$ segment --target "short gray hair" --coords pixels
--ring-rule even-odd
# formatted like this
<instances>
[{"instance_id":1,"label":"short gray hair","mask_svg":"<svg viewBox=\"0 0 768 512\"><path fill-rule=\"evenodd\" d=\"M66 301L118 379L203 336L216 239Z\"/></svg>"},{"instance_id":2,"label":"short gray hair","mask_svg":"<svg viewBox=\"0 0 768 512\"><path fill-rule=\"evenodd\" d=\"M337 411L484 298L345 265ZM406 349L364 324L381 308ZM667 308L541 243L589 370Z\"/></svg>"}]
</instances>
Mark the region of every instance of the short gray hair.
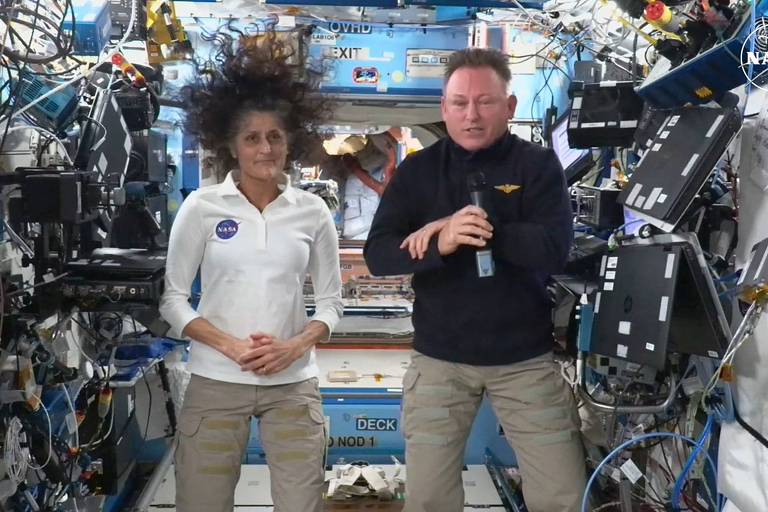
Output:
<instances>
[{"instance_id":1,"label":"short gray hair","mask_svg":"<svg viewBox=\"0 0 768 512\"><path fill-rule=\"evenodd\" d=\"M444 79L446 84L454 72L460 68L466 67L473 68L488 67L494 70L506 85L511 81L511 76L506 55L499 50L488 48L480 48L472 47L456 51L450 56L444 72Z\"/></svg>"}]
</instances>

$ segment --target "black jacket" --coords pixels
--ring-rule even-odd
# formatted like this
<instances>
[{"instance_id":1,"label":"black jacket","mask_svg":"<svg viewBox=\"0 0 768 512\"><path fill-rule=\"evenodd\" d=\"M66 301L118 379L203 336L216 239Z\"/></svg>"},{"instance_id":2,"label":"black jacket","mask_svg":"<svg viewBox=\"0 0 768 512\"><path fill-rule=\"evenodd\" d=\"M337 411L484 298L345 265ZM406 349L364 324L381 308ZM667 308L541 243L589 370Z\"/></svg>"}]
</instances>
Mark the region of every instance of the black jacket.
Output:
<instances>
[{"instance_id":1,"label":"black jacket","mask_svg":"<svg viewBox=\"0 0 768 512\"><path fill-rule=\"evenodd\" d=\"M447 138L407 158L401 165L386 189L374 218L365 248L366 263L373 275L414 274L413 285L416 295L413 314L415 350L442 360L477 365L500 365L529 359L552 350L551 304L545 287L550 275L563 270L572 240L572 214L562 169L553 151L506 134L489 148L471 154ZM489 185L487 207L494 229L492 246L496 268L494 277L478 278L473 247L461 246L456 253L443 257L437 251L437 237L433 237L423 260L412 260L408 251L398 248L407 235L432 221L452 214L470 203L467 175L478 170L483 172Z\"/></svg>"}]
</instances>

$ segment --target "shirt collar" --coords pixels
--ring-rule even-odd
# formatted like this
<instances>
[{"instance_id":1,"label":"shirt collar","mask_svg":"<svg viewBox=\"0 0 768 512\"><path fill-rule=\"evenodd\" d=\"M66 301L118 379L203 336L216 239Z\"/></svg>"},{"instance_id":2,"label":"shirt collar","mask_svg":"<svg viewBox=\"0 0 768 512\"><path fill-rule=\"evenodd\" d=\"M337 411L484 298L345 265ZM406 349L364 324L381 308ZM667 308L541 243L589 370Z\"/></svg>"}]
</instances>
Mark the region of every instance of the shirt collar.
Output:
<instances>
[{"instance_id":1,"label":"shirt collar","mask_svg":"<svg viewBox=\"0 0 768 512\"><path fill-rule=\"evenodd\" d=\"M242 194L237 186L240 174L239 170L233 170L228 172L224 180L221 184L218 192L220 196L241 196ZM281 192L278 198L281 197L285 198L290 204L296 204L297 199L296 190L291 184L290 176L284 173L281 173L280 183L278 183L278 187Z\"/></svg>"}]
</instances>

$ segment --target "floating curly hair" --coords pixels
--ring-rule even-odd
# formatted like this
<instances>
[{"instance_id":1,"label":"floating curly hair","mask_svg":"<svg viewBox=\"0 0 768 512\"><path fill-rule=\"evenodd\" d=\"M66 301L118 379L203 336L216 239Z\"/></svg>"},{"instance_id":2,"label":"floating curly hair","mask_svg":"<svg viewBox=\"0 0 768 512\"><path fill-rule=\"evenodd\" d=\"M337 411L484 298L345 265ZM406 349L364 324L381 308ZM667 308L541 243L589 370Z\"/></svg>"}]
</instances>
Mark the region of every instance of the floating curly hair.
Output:
<instances>
[{"instance_id":1,"label":"floating curly hair","mask_svg":"<svg viewBox=\"0 0 768 512\"><path fill-rule=\"evenodd\" d=\"M246 115L254 111L275 113L281 121L289 137L288 162L300 160L322 139L320 127L330 116L333 101L316 93L321 73L306 66L306 51L295 48L289 41L307 35L303 31L295 34L276 31L268 24L265 33L256 35L246 35L228 26L204 37L215 45L212 59L197 66L197 76L194 82L186 87L186 100L185 131L198 137L203 147L214 152L224 167L219 170L224 172L237 166L230 152L228 144L236 135L240 125ZM240 33L236 41L232 32Z\"/></svg>"}]
</instances>

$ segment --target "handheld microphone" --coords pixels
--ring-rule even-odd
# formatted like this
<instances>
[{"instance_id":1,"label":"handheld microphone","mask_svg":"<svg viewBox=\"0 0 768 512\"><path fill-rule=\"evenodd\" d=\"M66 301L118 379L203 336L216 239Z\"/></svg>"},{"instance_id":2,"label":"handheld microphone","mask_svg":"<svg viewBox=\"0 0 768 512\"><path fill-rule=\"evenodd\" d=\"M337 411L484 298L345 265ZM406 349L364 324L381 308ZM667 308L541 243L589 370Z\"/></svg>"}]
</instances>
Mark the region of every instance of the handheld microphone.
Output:
<instances>
[{"instance_id":1,"label":"handheld microphone","mask_svg":"<svg viewBox=\"0 0 768 512\"><path fill-rule=\"evenodd\" d=\"M475 206L484 209L484 198L487 187L487 183L484 174L480 171L476 171L468 175L467 179L471 202ZM476 254L476 263L479 278L495 276L495 267L491 247L485 246L488 248L477 249Z\"/></svg>"}]
</instances>

